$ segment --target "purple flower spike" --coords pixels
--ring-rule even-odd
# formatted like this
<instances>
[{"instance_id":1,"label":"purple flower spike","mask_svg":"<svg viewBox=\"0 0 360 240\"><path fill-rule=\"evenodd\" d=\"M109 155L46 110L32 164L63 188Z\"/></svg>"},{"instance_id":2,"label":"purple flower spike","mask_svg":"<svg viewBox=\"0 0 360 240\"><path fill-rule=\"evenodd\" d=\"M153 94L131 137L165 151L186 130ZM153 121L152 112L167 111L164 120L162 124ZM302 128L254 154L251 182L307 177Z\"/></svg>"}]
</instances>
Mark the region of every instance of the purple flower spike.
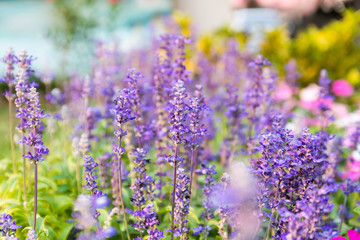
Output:
<instances>
[{"instance_id":1,"label":"purple flower spike","mask_svg":"<svg viewBox=\"0 0 360 240\"><path fill-rule=\"evenodd\" d=\"M14 65L19 62L18 61L17 57L14 54L12 48L9 48L7 52L3 58L1 59L2 61L6 66L5 74L4 77L0 78L0 81L3 82L7 83L9 86L13 86L15 83L15 77L13 72L14 70Z\"/></svg>"},{"instance_id":2,"label":"purple flower spike","mask_svg":"<svg viewBox=\"0 0 360 240\"><path fill-rule=\"evenodd\" d=\"M19 227L20 228L22 227L18 225L17 226L11 215L4 213L0 213L0 237L3 236L5 236L7 240L8 239L14 240L18 240L17 236L16 238L15 235L16 231Z\"/></svg>"},{"instance_id":3,"label":"purple flower spike","mask_svg":"<svg viewBox=\"0 0 360 240\"><path fill-rule=\"evenodd\" d=\"M187 215L189 214L190 198L190 193L189 188L190 180L186 173L184 169L180 168L179 167L177 174L177 180L175 194L175 205L176 205L174 214L175 216L175 221L178 225L175 229L175 234L176 232L178 236L185 236L187 235L189 230L187 227Z\"/></svg>"},{"instance_id":4,"label":"purple flower spike","mask_svg":"<svg viewBox=\"0 0 360 240\"><path fill-rule=\"evenodd\" d=\"M178 80L173 87L173 90L171 94L173 98L170 102L168 107L169 109L169 115L168 113L170 124L171 124L170 131L172 133L172 137L173 143L177 145L184 142L184 134L190 131L189 130L185 123L188 115L187 111L189 108L185 101L187 97L185 86L183 81Z\"/></svg>"}]
</instances>

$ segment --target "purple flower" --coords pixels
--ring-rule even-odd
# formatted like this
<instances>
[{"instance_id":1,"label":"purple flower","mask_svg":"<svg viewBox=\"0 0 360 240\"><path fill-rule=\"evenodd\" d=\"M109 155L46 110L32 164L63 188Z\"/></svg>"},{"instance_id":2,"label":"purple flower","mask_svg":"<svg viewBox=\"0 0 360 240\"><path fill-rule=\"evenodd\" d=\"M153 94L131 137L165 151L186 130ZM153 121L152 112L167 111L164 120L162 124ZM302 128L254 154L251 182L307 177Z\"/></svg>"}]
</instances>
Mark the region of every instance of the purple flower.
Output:
<instances>
[{"instance_id":1,"label":"purple flower","mask_svg":"<svg viewBox=\"0 0 360 240\"><path fill-rule=\"evenodd\" d=\"M185 44L191 42L191 40L182 35L177 35L179 36L174 37L174 45L176 46L177 52L177 56L174 61L173 68L174 66L174 73L173 71L175 81L179 81L180 80L185 82L188 83L190 82L189 74L187 70L186 71L185 60L186 60L185 55Z\"/></svg>"},{"instance_id":2,"label":"purple flower","mask_svg":"<svg viewBox=\"0 0 360 240\"><path fill-rule=\"evenodd\" d=\"M19 112L16 115L16 117L21 118L23 123L22 127L26 126L27 128L31 128L32 132L30 132L28 137L24 137L20 142L27 144L29 146L34 147L34 153L29 151L27 155L23 156L29 159L28 160L36 163L44 160L43 155L47 155L49 151L43 143L42 140L42 135L38 134L40 133L43 127L43 123L41 119L50 115L44 113L40 107L39 96L34 87L31 87L29 92L27 93L26 100L26 104L27 104L26 108L19 108Z\"/></svg>"},{"instance_id":3,"label":"purple flower","mask_svg":"<svg viewBox=\"0 0 360 240\"><path fill-rule=\"evenodd\" d=\"M189 188L190 180L186 173L184 169L178 167L177 172L177 177L175 193L175 209L174 214L175 218L175 222L177 225L175 228L175 236L186 236L189 230L187 227L187 215L189 214L190 198L190 192Z\"/></svg>"},{"instance_id":4,"label":"purple flower","mask_svg":"<svg viewBox=\"0 0 360 240\"><path fill-rule=\"evenodd\" d=\"M133 227L137 230L141 232L142 232L147 228L148 230L152 229L156 229L156 225L160 224L159 223L158 219L157 221L156 213L154 210L154 203L151 203L147 205L142 209L140 210L136 210L133 212L133 216L137 218L139 220L133 224Z\"/></svg>"},{"instance_id":5,"label":"purple flower","mask_svg":"<svg viewBox=\"0 0 360 240\"><path fill-rule=\"evenodd\" d=\"M38 236L35 232L34 230L29 230L27 234L27 236L26 240L36 240Z\"/></svg>"},{"instance_id":6,"label":"purple flower","mask_svg":"<svg viewBox=\"0 0 360 240\"><path fill-rule=\"evenodd\" d=\"M16 224L11 215L4 213L0 213L0 236L5 236L7 240L8 239L12 239L15 240L19 239L15 237L16 230L19 228L21 228L21 226L17 225Z\"/></svg>"},{"instance_id":7,"label":"purple flower","mask_svg":"<svg viewBox=\"0 0 360 240\"><path fill-rule=\"evenodd\" d=\"M18 59L17 58L14 54L12 48L8 48L8 50L4 57L1 59L2 61L6 66L5 74L4 77L0 78L0 81L7 83L9 86L14 85L15 77L13 72L14 68L14 64L18 63Z\"/></svg>"},{"instance_id":8,"label":"purple flower","mask_svg":"<svg viewBox=\"0 0 360 240\"><path fill-rule=\"evenodd\" d=\"M84 230L84 233L81 234L78 239L84 239L88 240L93 239L105 239L112 236L117 232L112 227L104 229L100 228L97 218L96 214L97 212L97 208L104 208L108 204L103 204L109 202L103 200L107 197L96 198L86 195L79 195L77 199L74 204L73 216L77 223L76 228ZM94 227L96 227L96 232L92 232Z\"/></svg>"},{"instance_id":9,"label":"purple flower","mask_svg":"<svg viewBox=\"0 0 360 240\"><path fill-rule=\"evenodd\" d=\"M207 134L207 129L202 122L203 122L204 115L204 111L209 111L210 109L204 104L203 99L196 97L194 97L190 99L190 103L188 104L189 116L189 131L191 135L191 137L189 141L188 140L189 145L193 150L199 147L202 141L202 137Z\"/></svg>"},{"instance_id":10,"label":"purple flower","mask_svg":"<svg viewBox=\"0 0 360 240\"><path fill-rule=\"evenodd\" d=\"M203 187L203 191L204 197L203 206L205 209L205 211L201 213L201 217L205 219L207 221L206 222L215 217L214 216L212 209L211 202L211 196L215 186L215 181L214 176L217 172L215 170L215 166L213 165L205 166L207 165L201 165L201 169L197 169L196 172L197 173L205 176L205 182ZM202 230L201 232L206 236L208 235L210 226L206 226L201 228ZM194 235L198 235L196 234L194 233ZM199 229L196 230L200 231ZM195 228L194 231L196 231Z\"/></svg>"},{"instance_id":11,"label":"purple flower","mask_svg":"<svg viewBox=\"0 0 360 240\"><path fill-rule=\"evenodd\" d=\"M29 128L27 117L29 111L28 107L29 103L28 99L29 97L28 95L30 91L30 85L28 81L29 77L33 72L30 67L32 59L32 57L28 58L25 50L19 54L18 61L18 71L15 88L16 95L15 104L17 108L17 113L15 116L21 120L17 127L21 132L24 129Z\"/></svg>"},{"instance_id":12,"label":"purple flower","mask_svg":"<svg viewBox=\"0 0 360 240\"><path fill-rule=\"evenodd\" d=\"M148 229L147 231L149 235L149 236L148 240L158 240L162 238L164 238L163 231L160 231L156 228L152 228L154 229Z\"/></svg>"},{"instance_id":13,"label":"purple flower","mask_svg":"<svg viewBox=\"0 0 360 240\"><path fill-rule=\"evenodd\" d=\"M109 187L110 185L109 180L110 182L109 175L109 170L111 165L110 164L109 159L111 159L112 155L111 153L105 153L100 157L99 168L99 177L100 181L99 183L101 188L104 189Z\"/></svg>"},{"instance_id":14,"label":"purple flower","mask_svg":"<svg viewBox=\"0 0 360 240\"><path fill-rule=\"evenodd\" d=\"M172 135L171 139L176 146L184 141L184 134L188 132L189 130L185 122L186 122L188 114L187 111L189 108L185 101L187 97L185 86L183 81L179 80L174 84L171 96L173 97L168 106L168 112L169 110L168 117L171 125L170 128L170 132Z\"/></svg>"},{"instance_id":15,"label":"purple flower","mask_svg":"<svg viewBox=\"0 0 360 240\"><path fill-rule=\"evenodd\" d=\"M122 130L123 125L129 121L134 120L136 116L134 114L131 109L132 105L131 96L133 94L133 90L129 89L123 89L120 94L114 101L115 108L112 110L115 115L115 120L119 128L119 132L115 132L115 135L118 136L125 134L126 134L126 131Z\"/></svg>"},{"instance_id":16,"label":"purple flower","mask_svg":"<svg viewBox=\"0 0 360 240\"><path fill-rule=\"evenodd\" d=\"M112 195L114 199L113 204L118 207L119 207L121 203L121 199L119 189L120 188L119 183L119 178L118 173L119 169L121 169L121 175L122 179L120 180L124 181L126 180L128 175L129 175L129 171L126 170L125 166L122 161L120 162L121 166L122 167L119 167L118 163L114 158L111 162L111 164L112 168L110 169L111 173L111 181L112 191Z\"/></svg>"},{"instance_id":17,"label":"purple flower","mask_svg":"<svg viewBox=\"0 0 360 240\"><path fill-rule=\"evenodd\" d=\"M244 103L247 108L247 117L250 122L250 127L249 134L253 130L255 130L255 136L264 128L265 128L268 121L271 116L269 116L269 112L272 106L273 99L271 95L273 89L275 85L275 78L270 71L265 71L265 67L270 65L270 62L265 58L260 55L258 55L255 59L248 64L249 69L248 84L245 90Z\"/></svg>"},{"instance_id":18,"label":"purple flower","mask_svg":"<svg viewBox=\"0 0 360 240\"><path fill-rule=\"evenodd\" d=\"M84 165L86 176L85 174L86 185L83 186L87 188L86 189L90 191L90 196L95 199L98 199L102 197L106 197L106 194L105 194L98 190L98 186L96 181L97 177L94 172L98 171L94 168L98 167L98 165L95 161L90 155L86 155L84 158ZM97 210L95 216L96 220L100 214Z\"/></svg>"}]
</instances>

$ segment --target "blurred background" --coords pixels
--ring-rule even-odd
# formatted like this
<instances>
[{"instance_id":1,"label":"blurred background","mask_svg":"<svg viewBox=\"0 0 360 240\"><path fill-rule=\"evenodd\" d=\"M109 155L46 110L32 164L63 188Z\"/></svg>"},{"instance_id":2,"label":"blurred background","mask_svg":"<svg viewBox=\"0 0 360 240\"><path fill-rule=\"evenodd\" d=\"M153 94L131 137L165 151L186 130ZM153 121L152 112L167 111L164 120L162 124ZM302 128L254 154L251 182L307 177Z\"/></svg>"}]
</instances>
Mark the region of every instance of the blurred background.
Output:
<instances>
[{"instance_id":1,"label":"blurred background","mask_svg":"<svg viewBox=\"0 0 360 240\"><path fill-rule=\"evenodd\" d=\"M38 59L34 62L34 69L41 72L51 72L60 78L70 74L74 71L85 73L89 71L90 64L89 57L94 56L93 45L100 41L114 41L121 52L129 52L134 49L151 47L153 40L173 23L181 27L182 32L195 40L197 49L208 55L221 50L221 46L226 44L227 39L236 38L242 51L263 54L278 67L281 75L282 66L293 58L297 61L300 71L304 72L301 80L305 85L315 80L320 69L326 67L333 78L344 78L356 87L360 80L359 68L360 56L359 29L360 17L356 10L360 8L360 1L356 0L0 0L0 54L4 55L10 45L17 53L23 48ZM0 74L5 69L1 65Z\"/></svg>"}]
</instances>

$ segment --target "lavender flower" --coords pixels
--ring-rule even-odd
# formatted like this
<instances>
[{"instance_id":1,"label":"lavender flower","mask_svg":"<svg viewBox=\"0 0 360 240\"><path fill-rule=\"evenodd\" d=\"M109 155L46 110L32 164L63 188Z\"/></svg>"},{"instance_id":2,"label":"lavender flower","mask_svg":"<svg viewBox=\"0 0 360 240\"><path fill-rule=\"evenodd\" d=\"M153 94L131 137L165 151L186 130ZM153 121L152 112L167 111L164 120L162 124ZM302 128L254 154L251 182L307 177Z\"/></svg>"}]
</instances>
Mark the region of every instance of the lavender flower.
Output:
<instances>
[{"instance_id":1,"label":"lavender flower","mask_svg":"<svg viewBox=\"0 0 360 240\"><path fill-rule=\"evenodd\" d=\"M224 149L226 152L226 159L221 160L229 165L230 165L236 152L240 150L235 147L241 144L245 144L246 138L244 131L244 127L242 123L243 118L247 115L244 105L240 101L239 93L239 89L238 89L231 85L227 83L226 90L226 97L224 105L226 106L226 110L225 110L224 114L227 118L228 134L223 143ZM250 132L251 130L249 126L248 138L250 136ZM248 147L251 152L251 146L248 146Z\"/></svg>"},{"instance_id":2,"label":"lavender flower","mask_svg":"<svg viewBox=\"0 0 360 240\"><path fill-rule=\"evenodd\" d=\"M109 153L105 153L100 157L99 168L99 173L100 185L101 189L105 189L109 187L110 185L109 172L108 174L111 165L109 161L110 158L111 160L112 155Z\"/></svg>"},{"instance_id":3,"label":"lavender flower","mask_svg":"<svg viewBox=\"0 0 360 240\"><path fill-rule=\"evenodd\" d=\"M278 115L273 117L273 124L272 129L263 134L260 142L262 157L252 163L253 169L258 178L261 193L258 198L259 208L261 210L264 205L267 209L271 209L271 214L267 214L269 221L267 234L271 234L270 228L272 227L274 237L281 238L298 236L302 236L302 239L327 239L337 232L328 232L328 226L332 224L331 221L327 221L325 217L330 213L332 206L329 201L331 192L336 191L337 187L334 183L333 177L327 175L329 164L326 152L326 143L329 139L329 135L325 135L321 132L314 135L310 134L308 130L304 130L303 134L299 138L295 140L290 130L284 128L284 120ZM293 221L297 221L305 216L309 219L308 226L304 229L304 225L294 224ZM278 220L274 217L275 211L279 211L282 217Z\"/></svg>"},{"instance_id":4,"label":"lavender flower","mask_svg":"<svg viewBox=\"0 0 360 240\"><path fill-rule=\"evenodd\" d=\"M154 210L154 204L152 203L147 205L142 209L140 210L135 210L133 214L139 221L137 222L133 225L137 230L142 231L147 228L147 232L149 235L148 239L158 240L164 237L163 235L163 231L159 231L156 227L159 223L157 219L156 214ZM138 238L141 239L143 238Z\"/></svg>"},{"instance_id":5,"label":"lavender flower","mask_svg":"<svg viewBox=\"0 0 360 240\"><path fill-rule=\"evenodd\" d=\"M191 42L191 40L182 35L175 36L174 43L177 49L177 56L174 61L174 73L173 71L175 81L179 81L180 80L188 83L190 80L188 73L186 69L185 63L184 63L186 59L185 56L185 44Z\"/></svg>"},{"instance_id":6,"label":"lavender flower","mask_svg":"<svg viewBox=\"0 0 360 240\"><path fill-rule=\"evenodd\" d=\"M12 48L8 48L8 50L4 57L1 59L2 61L6 66L5 74L4 77L1 78L0 81L7 83L9 85L14 85L15 81L15 77L13 72L14 68L14 63L15 65L18 61L17 57L14 54Z\"/></svg>"},{"instance_id":7,"label":"lavender flower","mask_svg":"<svg viewBox=\"0 0 360 240\"><path fill-rule=\"evenodd\" d=\"M2 60L5 63L6 67L5 74L3 78L0 78L0 81L7 83L8 87L8 91L7 89L4 94L9 104L9 130L11 149L13 168L14 173L16 173L17 172L15 155L14 147L13 130L13 102L14 98L13 91L13 87L15 83L14 68L14 63L15 65L18 61L11 48L9 48L6 54ZM25 173L23 173L24 179L24 199L26 199L26 195L25 191L26 187Z\"/></svg>"},{"instance_id":8,"label":"lavender flower","mask_svg":"<svg viewBox=\"0 0 360 240\"><path fill-rule=\"evenodd\" d=\"M102 191L97 190L98 186L96 181L97 177L95 174L97 170L94 168L98 167L98 165L90 155L86 155L84 158L84 167L86 175L85 174L86 185L83 186L87 188L86 189L90 191L90 196L97 198L104 196L106 196L106 194L103 194Z\"/></svg>"},{"instance_id":9,"label":"lavender flower","mask_svg":"<svg viewBox=\"0 0 360 240\"><path fill-rule=\"evenodd\" d=\"M170 132L173 136L171 138L174 144L174 145L178 145L184 141L184 134L190 131L189 130L185 123L188 115L187 111L189 108L185 101L187 97L185 86L183 81L179 80L174 84L172 94L170 95L174 98L170 102L168 108L169 113L168 114L169 120L171 125L170 128Z\"/></svg>"},{"instance_id":10,"label":"lavender flower","mask_svg":"<svg viewBox=\"0 0 360 240\"><path fill-rule=\"evenodd\" d=\"M25 114L27 126L32 129L32 131L27 138L25 136L21 142L23 142L29 146L34 147L34 153L29 151L25 156L28 160L33 162L36 164L39 162L44 161L43 155L47 155L49 151L43 143L42 140L42 135L38 133L41 128L43 123L41 120L43 118L49 116L49 115L43 113L43 111L40 107L39 96L34 87L31 87L27 97L28 97L28 104Z\"/></svg>"},{"instance_id":11,"label":"lavender flower","mask_svg":"<svg viewBox=\"0 0 360 240\"><path fill-rule=\"evenodd\" d=\"M128 240L130 240L130 237L127 222L127 218L126 216L122 193L122 171L121 169L122 165L121 156L125 153L125 149L121 146L122 138L128 133L124 129L124 124L131 120L135 119L135 116L131 109L132 105L131 97L133 94L133 90L124 89L121 93L121 95L117 97L114 101L115 109L113 109L115 116L115 121L117 125L118 129L114 133L118 140L118 145L114 149L114 154L116 155L117 159L116 177L118 181L118 190L116 191L119 195L114 198L118 198L122 206L123 215L124 217Z\"/></svg>"},{"instance_id":12,"label":"lavender flower","mask_svg":"<svg viewBox=\"0 0 360 240\"><path fill-rule=\"evenodd\" d=\"M37 233L36 235L34 230L29 230L27 234L27 236L26 240L36 240L38 236Z\"/></svg>"},{"instance_id":13,"label":"lavender flower","mask_svg":"<svg viewBox=\"0 0 360 240\"><path fill-rule=\"evenodd\" d=\"M175 204L176 206L174 212L175 222L177 225L174 230L174 236L179 237L181 237L181 239L185 239L185 236L187 236L189 230L187 226L186 226L188 221L187 218L188 213L189 215L190 197L190 192L189 188L190 180L185 171L183 168L178 168L177 171L177 177L175 195Z\"/></svg>"},{"instance_id":14,"label":"lavender flower","mask_svg":"<svg viewBox=\"0 0 360 240\"><path fill-rule=\"evenodd\" d=\"M16 95L15 104L18 109L17 108L17 113L15 116L18 118L20 118L20 122L17 127L18 130L23 132L28 126L26 116L27 118L27 104L28 104L27 100L28 96L27 96L30 91L30 86L28 82L29 75L33 72L32 71L30 67L32 59L33 58L27 56L26 51L22 51L19 55L18 60L18 65L19 71L18 69L17 79L15 87Z\"/></svg>"},{"instance_id":15,"label":"lavender flower","mask_svg":"<svg viewBox=\"0 0 360 240\"><path fill-rule=\"evenodd\" d=\"M191 154L190 182L190 194L192 190L193 174L195 168L196 168L198 153L197 149L199 148L204 139L203 136L207 135L207 128L203 125L204 111L211 110L205 105L203 97L200 91L203 88L200 86L196 86L198 97L191 98L188 106L189 108L189 125L190 139L188 140L188 144L190 148Z\"/></svg>"},{"instance_id":16,"label":"lavender flower","mask_svg":"<svg viewBox=\"0 0 360 240\"><path fill-rule=\"evenodd\" d=\"M298 84L297 81L300 77L301 76L299 72L297 70L297 63L295 59L291 59L285 66L286 73L284 79L285 77L285 81L293 88L294 91L296 89Z\"/></svg>"},{"instance_id":17,"label":"lavender flower","mask_svg":"<svg viewBox=\"0 0 360 240\"><path fill-rule=\"evenodd\" d=\"M33 152L29 151L25 156L23 145L23 157L34 163L34 209L33 232L36 228L37 202L37 187L38 167L38 163L45 160L43 156L49 153L49 151L42 141L42 137L41 132L44 127L41 119L50 115L48 115L43 113L43 111L40 107L39 97L35 87L33 86L29 89L27 82L28 76L34 72L29 68L32 58L27 58L25 50L19 57L19 70L18 81L16 87L17 98L14 102L18 108L18 112L15 117L21 118L18 128L22 131L23 138L19 143L24 143L33 148ZM24 137L24 129L28 127L31 132L28 137ZM25 168L25 161L23 160L24 170Z\"/></svg>"},{"instance_id":18,"label":"lavender flower","mask_svg":"<svg viewBox=\"0 0 360 240\"><path fill-rule=\"evenodd\" d=\"M265 58L260 55L258 55L255 59L248 64L248 66L250 69L249 78L249 82L245 92L244 101L247 108L248 115L247 116L249 120L250 124L249 135L254 128L256 136L263 127L264 129L268 119L266 118L270 117L267 112L272 102L271 94L271 90L274 85L274 80L271 76L268 80L264 75L263 67L269 66L270 62ZM248 137L251 138L250 134Z\"/></svg>"},{"instance_id":19,"label":"lavender flower","mask_svg":"<svg viewBox=\"0 0 360 240\"><path fill-rule=\"evenodd\" d=\"M108 238L116 234L115 229L111 227L103 229L99 227L97 217L96 218L97 209L106 207L108 201L106 201L106 197L99 198L95 198L90 196L84 195L80 195L75 202L74 205L73 217L74 217L77 223L76 228L83 230L83 233L77 239L88 240L92 239L101 240ZM96 231L92 230L96 227Z\"/></svg>"},{"instance_id":20,"label":"lavender flower","mask_svg":"<svg viewBox=\"0 0 360 240\"><path fill-rule=\"evenodd\" d=\"M132 154L135 156L134 161L135 165L137 166L133 169L136 173L137 174L134 185L130 188L133 190L133 194L132 201L134 205L141 208L141 206L146 204L146 199L144 193L145 189L148 187L147 184L148 182L145 181L146 177L146 165L149 161L149 159L146 159L146 153L147 153L144 149L140 148L136 148Z\"/></svg>"},{"instance_id":21,"label":"lavender flower","mask_svg":"<svg viewBox=\"0 0 360 240\"><path fill-rule=\"evenodd\" d=\"M330 110L330 106L329 102L333 99L333 97L330 93L330 89L331 79L329 79L327 72L324 68L320 73L319 82L320 86L321 86L319 95L318 100L319 103L318 108L319 112L320 110L320 115L319 119L322 130L323 131L329 126L330 122L334 119L332 115Z\"/></svg>"},{"instance_id":22,"label":"lavender flower","mask_svg":"<svg viewBox=\"0 0 360 240\"><path fill-rule=\"evenodd\" d=\"M203 206L205 209L205 211L201 213L201 217L205 219L206 224L210 219L214 218L214 215L212 210L211 201L211 195L215 185L215 180L213 176L217 173L215 170L215 166L213 165L208 166L204 165L201 165L201 169L197 169L196 172L197 173L201 175L205 175L205 182L203 187L203 191L204 197ZM194 234L192 235L197 235L201 233L203 233L206 239L208 235L211 228L209 225L203 226L199 225L199 228L194 229Z\"/></svg>"},{"instance_id":23,"label":"lavender flower","mask_svg":"<svg viewBox=\"0 0 360 240\"><path fill-rule=\"evenodd\" d=\"M17 226L11 215L5 213L1 213L0 216L0 236L5 236L7 240L18 240L17 236L16 238L15 235L16 231L19 227L20 228L22 227L18 225Z\"/></svg>"},{"instance_id":24,"label":"lavender flower","mask_svg":"<svg viewBox=\"0 0 360 240\"><path fill-rule=\"evenodd\" d=\"M117 161L113 159L111 162L111 165L112 167L110 171L111 173L111 181L112 191L112 195L114 199L113 203L116 207L120 207L121 203L121 199L119 191L120 188L119 185L120 180L119 182L118 170L121 169L121 182L126 180L128 175L129 175L129 170L128 172L125 168L125 166L122 161L121 163L121 167L120 168Z\"/></svg>"},{"instance_id":25,"label":"lavender flower","mask_svg":"<svg viewBox=\"0 0 360 240\"><path fill-rule=\"evenodd\" d=\"M228 233L227 226L226 224L229 217L229 213L230 207L225 203L227 202L221 201L219 209L219 214L220 220L218 223L218 232L221 237L225 239L229 238L228 237ZM230 177L225 171L222 176L220 180L220 183L218 187L220 187L220 191L216 191L219 192L223 195L224 193L225 195L230 183ZM223 200L223 198L220 199Z\"/></svg>"},{"instance_id":26,"label":"lavender flower","mask_svg":"<svg viewBox=\"0 0 360 240\"><path fill-rule=\"evenodd\" d=\"M175 215L176 193L178 185L177 183L177 172L183 161L183 159L179 153L179 145L185 141L185 135L189 130L186 124L188 105L184 102L187 96L183 81L179 80L175 83L171 95L173 98L169 103L168 109L169 113L168 115L171 126L169 131L172 134L171 139L173 143L175 150L175 154L166 157L169 163L173 168L173 179L172 202L172 208L171 212L172 216L171 229L171 239L173 239L174 235L183 234L181 233L186 232L187 227L183 224L187 221L184 219L179 219L181 224L180 228L175 229ZM185 182L185 177L183 175L180 179ZM185 212L182 217L186 218L187 214ZM184 187L187 184L184 182L183 181ZM186 211L186 209L183 210Z\"/></svg>"},{"instance_id":27,"label":"lavender flower","mask_svg":"<svg viewBox=\"0 0 360 240\"><path fill-rule=\"evenodd\" d=\"M140 72L138 72L134 69L129 69L128 72L127 77L127 81L129 85L129 98L131 102L131 109L135 117L136 124L134 127L135 134L138 139L138 145L141 149L143 147L144 141L149 139L148 135L150 134L151 136L151 127L149 124L145 124L144 120L145 114L143 107L141 105L140 92L139 88L138 81L144 77Z\"/></svg>"}]
</instances>

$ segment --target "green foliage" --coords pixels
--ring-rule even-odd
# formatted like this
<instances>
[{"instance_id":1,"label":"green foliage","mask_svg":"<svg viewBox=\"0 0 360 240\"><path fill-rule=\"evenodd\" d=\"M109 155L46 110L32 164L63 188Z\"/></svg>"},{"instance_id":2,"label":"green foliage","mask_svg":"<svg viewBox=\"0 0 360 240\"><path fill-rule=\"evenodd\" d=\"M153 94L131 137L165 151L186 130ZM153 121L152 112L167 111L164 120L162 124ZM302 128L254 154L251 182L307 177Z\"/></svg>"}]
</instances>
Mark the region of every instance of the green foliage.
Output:
<instances>
[{"instance_id":1,"label":"green foliage","mask_svg":"<svg viewBox=\"0 0 360 240\"><path fill-rule=\"evenodd\" d=\"M261 47L261 53L273 63L282 74L283 72L283 66L292 58L296 59L298 64L299 70L302 74L300 81L303 86L307 85L311 82L316 82L321 69L325 68L329 71L329 76L333 79L345 78L354 85L358 85L360 82L359 72L360 52L360 11L347 10L344 14L344 18L339 21L335 21L320 29L312 26L298 33L296 37L291 39L288 31L284 28L279 28L273 31L267 33L264 41Z\"/></svg>"}]
</instances>

